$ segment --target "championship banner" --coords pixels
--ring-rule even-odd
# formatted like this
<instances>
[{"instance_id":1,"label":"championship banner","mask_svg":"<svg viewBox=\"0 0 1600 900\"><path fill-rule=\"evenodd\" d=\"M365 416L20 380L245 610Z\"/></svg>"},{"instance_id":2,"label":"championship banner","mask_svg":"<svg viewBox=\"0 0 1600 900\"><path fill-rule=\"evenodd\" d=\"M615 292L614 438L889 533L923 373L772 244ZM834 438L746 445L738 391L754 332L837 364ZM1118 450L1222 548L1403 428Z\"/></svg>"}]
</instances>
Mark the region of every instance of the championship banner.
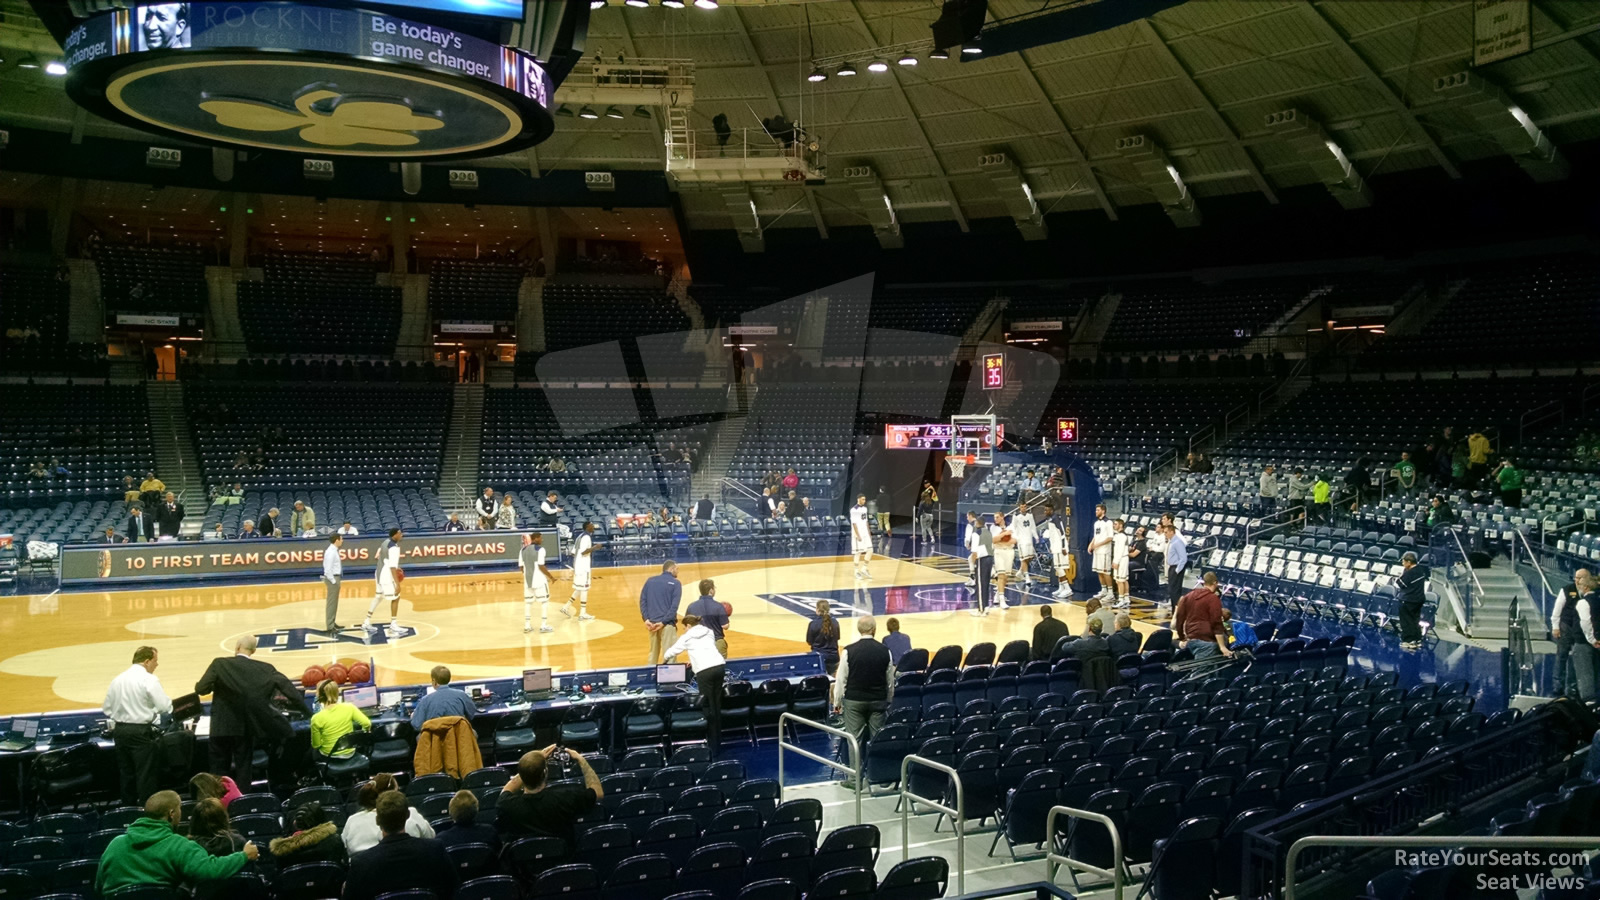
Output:
<instances>
[{"instance_id":1,"label":"championship banner","mask_svg":"<svg viewBox=\"0 0 1600 900\"><path fill-rule=\"evenodd\" d=\"M494 334L495 327L494 323L443 321L439 323L439 332L444 333L487 334Z\"/></svg>"},{"instance_id":2,"label":"championship banner","mask_svg":"<svg viewBox=\"0 0 1600 900\"><path fill-rule=\"evenodd\" d=\"M95 546L67 546L61 550L61 581L62 585L111 584L162 580L321 575L321 556L329 542L321 538L162 542ZM521 546L523 531L455 532L401 540L401 566L407 573L460 566L515 565ZM346 536L340 549L346 579L372 578L375 572L377 550L387 535ZM541 529L547 549L559 547L557 532Z\"/></svg>"}]
</instances>

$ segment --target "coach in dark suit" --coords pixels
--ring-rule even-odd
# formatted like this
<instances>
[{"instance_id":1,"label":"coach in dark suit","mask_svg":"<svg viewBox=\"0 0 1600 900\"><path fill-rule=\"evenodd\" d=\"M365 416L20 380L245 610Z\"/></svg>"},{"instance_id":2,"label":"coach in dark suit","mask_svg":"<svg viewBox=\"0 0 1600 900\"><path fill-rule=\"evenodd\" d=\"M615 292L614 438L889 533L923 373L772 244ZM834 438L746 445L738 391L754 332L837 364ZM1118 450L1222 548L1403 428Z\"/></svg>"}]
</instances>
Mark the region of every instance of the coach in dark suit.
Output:
<instances>
[{"instance_id":1,"label":"coach in dark suit","mask_svg":"<svg viewBox=\"0 0 1600 900\"><path fill-rule=\"evenodd\" d=\"M163 501L156 509L155 514L160 536L176 538L179 534L185 514L184 505L178 502L174 493L168 492Z\"/></svg>"},{"instance_id":2,"label":"coach in dark suit","mask_svg":"<svg viewBox=\"0 0 1600 900\"><path fill-rule=\"evenodd\" d=\"M292 728L273 703L274 698L281 697L309 717L311 713L300 690L272 665L252 658L257 646L254 635L246 635L237 642L235 656L215 658L195 687L197 694L212 695L210 739L210 772L231 775L242 790L248 792L252 780L252 757L257 746L267 750L269 759L275 759L292 735Z\"/></svg>"},{"instance_id":3,"label":"coach in dark suit","mask_svg":"<svg viewBox=\"0 0 1600 900\"><path fill-rule=\"evenodd\" d=\"M146 515L143 509L139 506L135 506L130 509L126 529L127 542L136 542L154 539L154 522L153 517Z\"/></svg>"}]
</instances>

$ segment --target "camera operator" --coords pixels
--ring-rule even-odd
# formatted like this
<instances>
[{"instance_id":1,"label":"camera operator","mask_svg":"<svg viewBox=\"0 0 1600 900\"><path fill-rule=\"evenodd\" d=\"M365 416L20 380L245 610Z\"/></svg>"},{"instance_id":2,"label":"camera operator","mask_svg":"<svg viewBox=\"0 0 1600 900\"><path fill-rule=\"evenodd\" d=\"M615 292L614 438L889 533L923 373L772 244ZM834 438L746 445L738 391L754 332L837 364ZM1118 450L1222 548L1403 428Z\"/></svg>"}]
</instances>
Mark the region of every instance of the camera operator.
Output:
<instances>
[{"instance_id":1,"label":"camera operator","mask_svg":"<svg viewBox=\"0 0 1600 900\"><path fill-rule=\"evenodd\" d=\"M517 775L508 780L498 801L496 827L505 845L525 836L550 836L562 838L570 850L575 846L575 821L594 808L604 793L600 779L586 759L576 751L552 745L541 750L529 751L520 758ZM549 760L558 754L575 761L582 773L584 785L549 785Z\"/></svg>"}]
</instances>

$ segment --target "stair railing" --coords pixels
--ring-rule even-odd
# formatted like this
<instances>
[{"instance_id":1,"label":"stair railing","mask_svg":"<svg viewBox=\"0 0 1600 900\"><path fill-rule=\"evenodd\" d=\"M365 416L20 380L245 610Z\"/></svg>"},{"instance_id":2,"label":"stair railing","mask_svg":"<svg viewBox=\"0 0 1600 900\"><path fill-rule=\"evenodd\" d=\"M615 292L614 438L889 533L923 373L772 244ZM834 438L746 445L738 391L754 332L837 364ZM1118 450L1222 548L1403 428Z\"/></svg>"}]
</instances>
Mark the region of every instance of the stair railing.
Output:
<instances>
[{"instance_id":1,"label":"stair railing","mask_svg":"<svg viewBox=\"0 0 1600 900\"><path fill-rule=\"evenodd\" d=\"M1513 537L1510 542L1511 559L1514 571L1517 564L1524 561L1537 572L1542 594L1535 599L1539 616L1546 621L1554 606L1556 591L1549 582L1540 559L1526 536L1520 528L1512 528Z\"/></svg>"}]
</instances>

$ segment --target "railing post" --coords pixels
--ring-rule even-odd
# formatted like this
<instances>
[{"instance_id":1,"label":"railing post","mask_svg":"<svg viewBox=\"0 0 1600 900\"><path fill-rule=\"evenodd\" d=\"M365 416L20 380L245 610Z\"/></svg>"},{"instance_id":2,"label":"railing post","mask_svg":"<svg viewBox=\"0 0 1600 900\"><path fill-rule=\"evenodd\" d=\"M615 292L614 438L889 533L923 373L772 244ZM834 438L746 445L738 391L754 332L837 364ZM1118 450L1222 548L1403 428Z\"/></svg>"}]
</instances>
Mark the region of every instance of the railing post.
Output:
<instances>
[{"instance_id":1,"label":"railing post","mask_svg":"<svg viewBox=\"0 0 1600 900\"><path fill-rule=\"evenodd\" d=\"M861 801L864 779L859 742L856 737L840 729L791 713L784 712L779 716L778 781L781 799L785 781L784 751L795 753L836 770L846 772L852 776L854 785L854 810L855 824L861 824ZM833 760L810 752L794 744L787 743L784 738L784 724L789 722L813 728L840 738L849 747L851 763L848 767Z\"/></svg>"},{"instance_id":2,"label":"railing post","mask_svg":"<svg viewBox=\"0 0 1600 900\"><path fill-rule=\"evenodd\" d=\"M964 883L965 865L965 841L964 788L958 772L950 767L911 753L903 759L901 767L900 790L900 821L902 836L902 859L909 858L910 845L908 828L911 801L915 801L951 817L957 837L957 895L966 894ZM913 794L909 788L908 774L912 765L919 765L945 773L955 786L955 808L946 807L941 802Z\"/></svg>"},{"instance_id":3,"label":"railing post","mask_svg":"<svg viewBox=\"0 0 1600 900\"><path fill-rule=\"evenodd\" d=\"M1100 813L1063 806L1053 806L1047 816L1046 854L1047 880L1054 883L1059 865L1067 865L1069 869L1085 871L1112 880L1112 900L1123 900L1123 880L1122 843L1119 831L1114 820ZM1097 823L1107 827L1111 840L1113 867L1108 870L1056 853L1056 824L1058 816L1063 816Z\"/></svg>"}]
</instances>

